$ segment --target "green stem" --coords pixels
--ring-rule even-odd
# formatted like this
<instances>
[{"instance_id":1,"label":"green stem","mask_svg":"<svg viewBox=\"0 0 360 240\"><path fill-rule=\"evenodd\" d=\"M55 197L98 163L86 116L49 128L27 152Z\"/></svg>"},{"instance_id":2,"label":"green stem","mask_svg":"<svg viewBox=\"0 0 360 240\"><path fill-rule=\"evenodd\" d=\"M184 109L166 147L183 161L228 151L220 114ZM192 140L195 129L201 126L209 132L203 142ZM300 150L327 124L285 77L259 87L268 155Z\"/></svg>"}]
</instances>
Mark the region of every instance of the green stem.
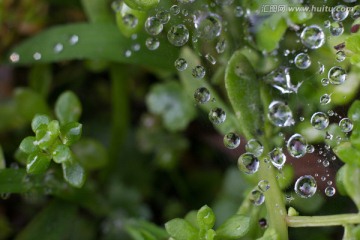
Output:
<instances>
[{"instance_id":1,"label":"green stem","mask_svg":"<svg viewBox=\"0 0 360 240\"><path fill-rule=\"evenodd\" d=\"M287 213L285 208L285 204L282 192L279 187L276 179L274 167L270 166L262 160L260 161L259 176L261 180L266 180L269 182L270 188L264 193L265 197L265 202L268 214L269 227L275 229L279 239L288 239L288 230L286 220Z\"/></svg>"},{"instance_id":2,"label":"green stem","mask_svg":"<svg viewBox=\"0 0 360 240\"><path fill-rule=\"evenodd\" d=\"M338 214L340 215L318 216L287 216L286 221L289 227L310 227L331 226L337 226L351 224L359 224L360 222L360 214Z\"/></svg>"}]
</instances>

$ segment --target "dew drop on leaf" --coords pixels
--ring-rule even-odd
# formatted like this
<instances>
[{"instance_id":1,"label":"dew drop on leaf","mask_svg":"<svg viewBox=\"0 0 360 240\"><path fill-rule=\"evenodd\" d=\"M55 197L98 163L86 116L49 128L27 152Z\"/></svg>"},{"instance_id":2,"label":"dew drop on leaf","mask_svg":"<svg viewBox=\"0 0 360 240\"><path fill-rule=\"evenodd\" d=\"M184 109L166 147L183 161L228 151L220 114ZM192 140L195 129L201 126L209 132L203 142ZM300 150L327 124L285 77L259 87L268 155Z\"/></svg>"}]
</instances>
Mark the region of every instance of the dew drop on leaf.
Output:
<instances>
[{"instance_id":1,"label":"dew drop on leaf","mask_svg":"<svg viewBox=\"0 0 360 240\"><path fill-rule=\"evenodd\" d=\"M290 126L294 124L294 121L291 109L290 108L287 104L281 101L274 101L269 105L268 110L268 118L275 126L282 127L286 127Z\"/></svg>"},{"instance_id":2,"label":"dew drop on leaf","mask_svg":"<svg viewBox=\"0 0 360 240\"><path fill-rule=\"evenodd\" d=\"M236 133L230 132L232 133L229 133L225 135L223 140L225 147L227 147L229 149L233 149L237 148L240 144L240 139L239 135L236 134Z\"/></svg>"},{"instance_id":3,"label":"dew drop on leaf","mask_svg":"<svg viewBox=\"0 0 360 240\"><path fill-rule=\"evenodd\" d=\"M342 21L346 19L349 14L349 11L347 6L343 5L338 5L334 7L333 6L331 13L331 15L334 21Z\"/></svg>"},{"instance_id":4,"label":"dew drop on leaf","mask_svg":"<svg viewBox=\"0 0 360 240\"><path fill-rule=\"evenodd\" d=\"M325 189L325 195L329 197L331 197L335 195L336 191L336 190L335 188L331 186L327 186Z\"/></svg>"},{"instance_id":5,"label":"dew drop on leaf","mask_svg":"<svg viewBox=\"0 0 360 240\"><path fill-rule=\"evenodd\" d=\"M163 24L164 24L168 23L171 17L169 12L165 10L161 10L156 13L156 18L160 20L159 21Z\"/></svg>"},{"instance_id":6,"label":"dew drop on leaf","mask_svg":"<svg viewBox=\"0 0 360 240\"><path fill-rule=\"evenodd\" d=\"M63 44L59 43L57 43L54 47L54 49L53 49L55 53L59 53L63 51Z\"/></svg>"},{"instance_id":7,"label":"dew drop on leaf","mask_svg":"<svg viewBox=\"0 0 360 240\"><path fill-rule=\"evenodd\" d=\"M189 32L185 25L181 24L179 24L171 27L167 34L168 41L173 45L176 46L182 46L186 44L188 42L189 38Z\"/></svg>"},{"instance_id":8,"label":"dew drop on leaf","mask_svg":"<svg viewBox=\"0 0 360 240\"><path fill-rule=\"evenodd\" d=\"M204 78L204 77L206 73L206 71L204 67L200 65L196 66L195 68L193 68L192 72L192 76L198 79Z\"/></svg>"},{"instance_id":9,"label":"dew drop on leaf","mask_svg":"<svg viewBox=\"0 0 360 240\"><path fill-rule=\"evenodd\" d=\"M131 28L135 28L136 27L138 23L138 19L132 14L128 13L126 14L122 17L122 19L123 23L127 26Z\"/></svg>"},{"instance_id":10,"label":"dew drop on leaf","mask_svg":"<svg viewBox=\"0 0 360 240\"><path fill-rule=\"evenodd\" d=\"M307 47L311 49L315 49L319 48L324 45L325 41L325 35L323 31L319 26L315 25L311 25L303 29L303 30L300 36L301 42Z\"/></svg>"},{"instance_id":11,"label":"dew drop on leaf","mask_svg":"<svg viewBox=\"0 0 360 240\"><path fill-rule=\"evenodd\" d=\"M199 37L203 38L207 40L211 40L220 35L222 28L222 24L219 16L215 14L211 13L202 13L194 20L194 24L196 31L196 36Z\"/></svg>"},{"instance_id":12,"label":"dew drop on leaf","mask_svg":"<svg viewBox=\"0 0 360 240\"><path fill-rule=\"evenodd\" d=\"M346 79L347 75L346 76L346 72L342 67L336 66L335 66L331 68L328 73L328 78L330 83L335 85L339 85L343 83Z\"/></svg>"},{"instance_id":13,"label":"dew drop on leaf","mask_svg":"<svg viewBox=\"0 0 360 240\"><path fill-rule=\"evenodd\" d=\"M79 40L79 36L74 34L75 35L71 35L69 39L69 44L72 45L76 45L77 44Z\"/></svg>"},{"instance_id":14,"label":"dew drop on leaf","mask_svg":"<svg viewBox=\"0 0 360 240\"><path fill-rule=\"evenodd\" d=\"M265 192L269 189L270 189L270 185L268 181L266 180L260 180L258 184L258 187L260 191Z\"/></svg>"},{"instance_id":15,"label":"dew drop on leaf","mask_svg":"<svg viewBox=\"0 0 360 240\"><path fill-rule=\"evenodd\" d=\"M249 153L245 153L241 155L238 160L238 166L241 171L247 174L253 174L258 171L259 167L259 160L253 154Z\"/></svg>"},{"instance_id":16,"label":"dew drop on leaf","mask_svg":"<svg viewBox=\"0 0 360 240\"><path fill-rule=\"evenodd\" d=\"M345 52L343 51L338 51L336 54L336 60L339 62L341 62L345 60L346 56Z\"/></svg>"},{"instance_id":17,"label":"dew drop on leaf","mask_svg":"<svg viewBox=\"0 0 360 240\"><path fill-rule=\"evenodd\" d=\"M331 96L329 94L325 94L321 96L320 99L320 104L323 105L329 104L331 101Z\"/></svg>"},{"instance_id":18,"label":"dew drop on leaf","mask_svg":"<svg viewBox=\"0 0 360 240\"><path fill-rule=\"evenodd\" d=\"M245 146L246 151L253 154L254 156L259 157L262 155L264 148L263 146L258 140L254 139L250 139Z\"/></svg>"},{"instance_id":19,"label":"dew drop on leaf","mask_svg":"<svg viewBox=\"0 0 360 240\"><path fill-rule=\"evenodd\" d=\"M12 53L9 57L9 60L13 63L15 63L19 61L20 59L20 55L17 53L16 52Z\"/></svg>"},{"instance_id":20,"label":"dew drop on leaf","mask_svg":"<svg viewBox=\"0 0 360 240\"><path fill-rule=\"evenodd\" d=\"M197 89L196 90L194 94L194 97L197 103L203 104L209 101L211 97L210 92L207 88L203 87L201 87Z\"/></svg>"},{"instance_id":21,"label":"dew drop on leaf","mask_svg":"<svg viewBox=\"0 0 360 240\"><path fill-rule=\"evenodd\" d=\"M145 29L147 33L153 36L157 35L161 33L163 29L163 25L159 19L153 16L149 16L151 17L148 17L145 23Z\"/></svg>"},{"instance_id":22,"label":"dew drop on leaf","mask_svg":"<svg viewBox=\"0 0 360 240\"><path fill-rule=\"evenodd\" d=\"M224 110L220 108L214 108L210 110L209 115L209 120L214 124L219 124L223 123L226 119L226 114Z\"/></svg>"},{"instance_id":23,"label":"dew drop on leaf","mask_svg":"<svg viewBox=\"0 0 360 240\"><path fill-rule=\"evenodd\" d=\"M349 132L353 129L353 125L352 121L348 118L345 118L341 119L339 123L339 127L340 127L342 132L348 133Z\"/></svg>"},{"instance_id":24,"label":"dew drop on leaf","mask_svg":"<svg viewBox=\"0 0 360 240\"><path fill-rule=\"evenodd\" d=\"M356 19L360 17L360 5L355 5L357 6L352 7L350 14L350 16L354 19Z\"/></svg>"},{"instance_id":25,"label":"dew drop on leaf","mask_svg":"<svg viewBox=\"0 0 360 240\"><path fill-rule=\"evenodd\" d=\"M261 191L257 190L253 190L250 195L250 200L255 206L259 206L263 204L265 200L265 196L264 195Z\"/></svg>"},{"instance_id":26,"label":"dew drop on leaf","mask_svg":"<svg viewBox=\"0 0 360 240\"><path fill-rule=\"evenodd\" d=\"M315 178L310 175L306 175L297 179L294 189L295 191L300 197L304 198L308 198L313 196L316 192L317 188L317 184Z\"/></svg>"},{"instance_id":27,"label":"dew drop on leaf","mask_svg":"<svg viewBox=\"0 0 360 240\"><path fill-rule=\"evenodd\" d=\"M330 29L330 34L333 36L339 36L343 34L344 30L343 24L340 22L332 22L330 25L329 31Z\"/></svg>"},{"instance_id":28,"label":"dew drop on leaf","mask_svg":"<svg viewBox=\"0 0 360 240\"><path fill-rule=\"evenodd\" d=\"M38 61L39 60L40 60L42 56L41 53L37 52L36 51L33 55L34 60Z\"/></svg>"},{"instance_id":29,"label":"dew drop on leaf","mask_svg":"<svg viewBox=\"0 0 360 240\"><path fill-rule=\"evenodd\" d=\"M178 15L180 12L180 7L178 5L174 5L170 7L170 13L174 15Z\"/></svg>"},{"instance_id":30,"label":"dew drop on leaf","mask_svg":"<svg viewBox=\"0 0 360 240\"><path fill-rule=\"evenodd\" d=\"M145 43L146 47L150 50L155 50L159 48L160 44L160 42L158 38L154 37L150 37L148 38L147 38Z\"/></svg>"},{"instance_id":31,"label":"dew drop on leaf","mask_svg":"<svg viewBox=\"0 0 360 240\"><path fill-rule=\"evenodd\" d=\"M329 124L329 119L327 115L325 113L321 112L317 112L313 114L310 121L312 126L316 129L318 130L322 130L326 128Z\"/></svg>"},{"instance_id":32,"label":"dew drop on leaf","mask_svg":"<svg viewBox=\"0 0 360 240\"><path fill-rule=\"evenodd\" d=\"M306 69L310 67L311 63L311 61L309 55L305 53L300 53L295 57L294 61L297 68L298 67L300 69Z\"/></svg>"},{"instance_id":33,"label":"dew drop on leaf","mask_svg":"<svg viewBox=\"0 0 360 240\"><path fill-rule=\"evenodd\" d=\"M303 157L307 152L307 143L305 138L301 135L296 133L290 137L287 143L287 149L289 153L292 157L299 158Z\"/></svg>"},{"instance_id":34,"label":"dew drop on leaf","mask_svg":"<svg viewBox=\"0 0 360 240\"><path fill-rule=\"evenodd\" d=\"M278 169L282 169L286 161L286 157L282 150L283 149L276 147L278 148L274 148L268 155L273 166L277 168Z\"/></svg>"}]
</instances>

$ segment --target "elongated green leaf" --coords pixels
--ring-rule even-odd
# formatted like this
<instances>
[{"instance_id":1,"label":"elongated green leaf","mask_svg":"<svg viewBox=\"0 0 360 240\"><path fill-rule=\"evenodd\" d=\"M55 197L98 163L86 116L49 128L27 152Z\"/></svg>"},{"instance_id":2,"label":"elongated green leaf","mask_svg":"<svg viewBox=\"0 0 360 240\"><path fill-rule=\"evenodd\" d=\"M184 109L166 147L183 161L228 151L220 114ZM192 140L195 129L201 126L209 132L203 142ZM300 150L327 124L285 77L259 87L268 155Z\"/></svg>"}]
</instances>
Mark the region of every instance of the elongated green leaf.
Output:
<instances>
[{"instance_id":1,"label":"elongated green leaf","mask_svg":"<svg viewBox=\"0 0 360 240\"><path fill-rule=\"evenodd\" d=\"M37 62L44 63L78 59L104 60L125 63L134 63L152 67L169 69L172 65L178 54L178 50L172 46L166 41L162 41L160 46L155 52L148 50L145 46L146 35L139 35L136 41L125 37L121 34L115 25L109 24L94 24L80 23L76 24L53 27L41 33L36 36L25 41L13 49L10 53L17 53L20 57L18 64L28 64ZM133 45L137 43L141 44L141 51L133 51L130 57L125 56L125 51L131 50ZM63 48L59 53L54 52L54 47L58 44L62 44ZM38 51L41 55L41 59L34 61L33 54ZM77 36L79 41L75 44L71 44L70 39L73 36Z\"/></svg>"},{"instance_id":2,"label":"elongated green leaf","mask_svg":"<svg viewBox=\"0 0 360 240\"><path fill-rule=\"evenodd\" d=\"M178 218L170 221L165 224L165 227L170 236L177 240L197 240L198 230L190 224L190 223L183 219Z\"/></svg>"},{"instance_id":3,"label":"elongated green leaf","mask_svg":"<svg viewBox=\"0 0 360 240\"><path fill-rule=\"evenodd\" d=\"M216 239L237 239L243 236L248 232L250 225L250 218L242 215L237 214L233 216L224 222L216 231Z\"/></svg>"},{"instance_id":4,"label":"elongated green leaf","mask_svg":"<svg viewBox=\"0 0 360 240\"><path fill-rule=\"evenodd\" d=\"M1 144L0 147L0 170L5 168L6 166L5 158L3 152Z\"/></svg>"},{"instance_id":5,"label":"elongated green leaf","mask_svg":"<svg viewBox=\"0 0 360 240\"><path fill-rule=\"evenodd\" d=\"M135 9L144 11L152 8L159 4L160 0L124 0L125 3L132 8Z\"/></svg>"},{"instance_id":6,"label":"elongated green leaf","mask_svg":"<svg viewBox=\"0 0 360 240\"><path fill-rule=\"evenodd\" d=\"M217 130L223 134L226 134L230 132L236 132L240 130L240 126L236 118L231 110L227 106L216 91L216 90L212 88L210 84L204 79L200 80L196 79L192 76L192 68L200 64L200 60L198 56L193 53L189 48L183 48L181 55L182 58L186 59L189 67L184 71L180 72L179 74L182 84L185 88L189 99L193 99L195 105L194 94L197 88L203 87L207 88L210 92L211 98L215 99L215 102L209 102L205 104L201 104L199 107L207 113L213 108L216 107L222 108L226 113L226 119L224 123L220 124L214 126Z\"/></svg>"},{"instance_id":7,"label":"elongated green leaf","mask_svg":"<svg viewBox=\"0 0 360 240\"><path fill-rule=\"evenodd\" d=\"M200 229L204 229L207 230L213 228L213 227L215 223L215 215L212 209L206 205L199 209L199 210L197 213L197 220L198 224L200 227Z\"/></svg>"},{"instance_id":8,"label":"elongated green leaf","mask_svg":"<svg viewBox=\"0 0 360 240\"><path fill-rule=\"evenodd\" d=\"M0 193L22 193L27 191L27 185L24 183L24 179L26 175L26 173L24 169L3 169L1 170L0 171Z\"/></svg>"},{"instance_id":9,"label":"elongated green leaf","mask_svg":"<svg viewBox=\"0 0 360 240\"><path fill-rule=\"evenodd\" d=\"M62 125L71 122L75 122L79 120L82 111L82 107L80 101L76 95L72 92L70 91L66 91L60 95L55 104L55 112L56 116L59 120Z\"/></svg>"},{"instance_id":10,"label":"elongated green leaf","mask_svg":"<svg viewBox=\"0 0 360 240\"><path fill-rule=\"evenodd\" d=\"M258 136L263 133L263 115L262 117L263 112L260 94L260 83L255 74L252 66L245 56L240 51L236 51L232 56L228 64L225 75L225 84L229 98L240 124L243 133L247 139L250 139Z\"/></svg>"},{"instance_id":11,"label":"elongated green leaf","mask_svg":"<svg viewBox=\"0 0 360 240\"><path fill-rule=\"evenodd\" d=\"M75 217L76 209L74 205L69 204L65 202L56 202L51 203L38 214L25 228L16 238L16 240L26 240L41 239L58 240L67 239L67 235L71 233L72 228Z\"/></svg>"}]
</instances>

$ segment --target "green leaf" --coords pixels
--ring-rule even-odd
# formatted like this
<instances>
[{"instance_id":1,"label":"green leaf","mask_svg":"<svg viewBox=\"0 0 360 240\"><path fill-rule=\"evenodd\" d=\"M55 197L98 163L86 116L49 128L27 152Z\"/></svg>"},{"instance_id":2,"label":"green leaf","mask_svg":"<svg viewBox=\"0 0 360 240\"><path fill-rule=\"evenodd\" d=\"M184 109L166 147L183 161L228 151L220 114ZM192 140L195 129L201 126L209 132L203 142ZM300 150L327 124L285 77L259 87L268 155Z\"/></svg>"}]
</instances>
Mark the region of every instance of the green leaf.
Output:
<instances>
[{"instance_id":1,"label":"green leaf","mask_svg":"<svg viewBox=\"0 0 360 240\"><path fill-rule=\"evenodd\" d=\"M294 169L293 167L289 165L285 165L282 169L281 174L278 175L280 175L278 179L277 177L277 181L279 185L280 189L284 190L288 188L293 182L294 176L295 174Z\"/></svg>"},{"instance_id":2,"label":"green leaf","mask_svg":"<svg viewBox=\"0 0 360 240\"><path fill-rule=\"evenodd\" d=\"M360 150L360 102L359 100L355 100L357 101L354 101L348 111L348 117L350 118L354 125L350 139L352 145L359 150Z\"/></svg>"},{"instance_id":3,"label":"green leaf","mask_svg":"<svg viewBox=\"0 0 360 240\"><path fill-rule=\"evenodd\" d=\"M123 63L135 63L151 67L156 69L161 68L170 69L178 55L178 49L174 47L166 41L162 42L162 45L156 50L156 54L149 50L145 49L141 51L133 51L131 57L125 57L125 51L130 50L134 43L132 39L124 37L118 30L116 25L108 24L96 24L79 23L75 24L53 27L23 42L14 48L10 53L16 52L21 56L17 64L41 63L45 63L79 59L88 59L100 61L104 60ZM68 38L75 34L78 36L78 43L71 45ZM59 43L63 45L63 50L59 53L54 53L54 46ZM138 42L145 42L147 34L138 34ZM39 52L42 56L40 60L34 61L33 56L35 51Z\"/></svg>"},{"instance_id":4,"label":"green leaf","mask_svg":"<svg viewBox=\"0 0 360 240\"><path fill-rule=\"evenodd\" d=\"M56 146L52 153L54 162L58 163L62 163L66 161L70 161L72 160L72 156L70 148L68 146L61 144L60 144Z\"/></svg>"},{"instance_id":5,"label":"green leaf","mask_svg":"<svg viewBox=\"0 0 360 240\"><path fill-rule=\"evenodd\" d=\"M27 173L32 174L38 174L43 173L48 169L51 159L51 157L50 156L40 152L34 152L30 154L28 158L26 167Z\"/></svg>"},{"instance_id":6,"label":"green leaf","mask_svg":"<svg viewBox=\"0 0 360 240\"><path fill-rule=\"evenodd\" d=\"M200 228L200 229L204 229L207 230L213 228L213 227L215 223L215 215L211 208L206 205L199 209L199 210L197 213L197 221Z\"/></svg>"},{"instance_id":7,"label":"green leaf","mask_svg":"<svg viewBox=\"0 0 360 240\"><path fill-rule=\"evenodd\" d=\"M45 100L41 95L34 91L30 89L24 88L18 88L15 92L15 97L16 107L19 114L28 121L31 121L36 114L41 114L41 113L45 114L49 113L49 110Z\"/></svg>"},{"instance_id":8,"label":"green leaf","mask_svg":"<svg viewBox=\"0 0 360 240\"><path fill-rule=\"evenodd\" d=\"M270 17L266 19L260 24L256 34L256 43L259 49L259 50L263 51L264 50L268 52L275 50L279 46L279 42L283 36L287 28L287 26L286 19L280 14L274 14L270 16Z\"/></svg>"},{"instance_id":9,"label":"green leaf","mask_svg":"<svg viewBox=\"0 0 360 240\"><path fill-rule=\"evenodd\" d=\"M64 144L69 146L76 142L81 138L82 130L82 124L81 124L77 122L70 122L61 127L60 134L61 139L63 143Z\"/></svg>"},{"instance_id":10,"label":"green leaf","mask_svg":"<svg viewBox=\"0 0 360 240\"><path fill-rule=\"evenodd\" d=\"M343 162L355 165L360 166L360 150L359 150L353 146L350 142L342 142L333 149L334 152Z\"/></svg>"},{"instance_id":11,"label":"green leaf","mask_svg":"<svg viewBox=\"0 0 360 240\"><path fill-rule=\"evenodd\" d=\"M198 88L203 87L207 88L210 92L213 99L215 99L215 102L209 102L205 104L201 104L199 107L207 113L214 107L219 107L226 112L226 120L224 123L215 125L214 126L217 130L223 134L226 134L230 132L235 132L239 131L240 127L238 121L232 112L227 105L216 91L206 80L196 80L192 75L192 68L200 64L200 60L198 56L190 49L185 47L182 51L180 56L185 59L188 63L188 67L185 71L179 72L180 79L183 86L186 91L187 97L188 99L192 99L194 105L196 103L194 99L194 93Z\"/></svg>"},{"instance_id":12,"label":"green leaf","mask_svg":"<svg viewBox=\"0 0 360 240\"><path fill-rule=\"evenodd\" d=\"M36 141L35 137L31 136L29 136L22 140L22 142L20 144L19 149L25 153L29 154L34 152L39 148L33 143Z\"/></svg>"},{"instance_id":13,"label":"green leaf","mask_svg":"<svg viewBox=\"0 0 360 240\"><path fill-rule=\"evenodd\" d=\"M185 215L184 220L188 221L191 225L198 229L200 229L197 219L197 211L195 210L189 212Z\"/></svg>"},{"instance_id":14,"label":"green leaf","mask_svg":"<svg viewBox=\"0 0 360 240\"><path fill-rule=\"evenodd\" d=\"M55 104L55 113L61 124L62 125L63 125L70 122L75 122L79 120L82 111L82 107L80 101L76 95L72 92L70 91L66 91L60 95Z\"/></svg>"},{"instance_id":15,"label":"green leaf","mask_svg":"<svg viewBox=\"0 0 360 240\"><path fill-rule=\"evenodd\" d=\"M126 3L122 2L120 6L120 10L116 12L116 21L117 25L121 32L124 36L129 37L141 31L143 28L147 16L146 12L135 10L129 7Z\"/></svg>"},{"instance_id":16,"label":"green leaf","mask_svg":"<svg viewBox=\"0 0 360 240\"><path fill-rule=\"evenodd\" d=\"M71 186L79 188L82 187L85 182L86 178L86 174L84 169L78 162L74 161L66 161L62 163L62 166L64 178Z\"/></svg>"},{"instance_id":17,"label":"green leaf","mask_svg":"<svg viewBox=\"0 0 360 240\"><path fill-rule=\"evenodd\" d=\"M346 189L344 184L346 171L346 165L348 164L346 164L343 166L337 171L336 176L336 188L337 192L338 192L342 195L347 195Z\"/></svg>"},{"instance_id":18,"label":"green leaf","mask_svg":"<svg viewBox=\"0 0 360 240\"><path fill-rule=\"evenodd\" d=\"M228 64L225 75L225 84L230 101L234 109L243 133L247 139L255 138L264 132L263 128L264 124L262 115L263 112L260 94L260 84L259 79L256 78L253 68L245 56L240 51L236 51L232 56Z\"/></svg>"},{"instance_id":19,"label":"green leaf","mask_svg":"<svg viewBox=\"0 0 360 240\"><path fill-rule=\"evenodd\" d=\"M15 239L18 240L26 240L41 239L58 240L67 239L67 235L71 234L72 227L74 223L73 221L75 218L76 210L75 206L65 202L54 201L44 208L20 233Z\"/></svg>"},{"instance_id":20,"label":"green leaf","mask_svg":"<svg viewBox=\"0 0 360 240\"><path fill-rule=\"evenodd\" d=\"M155 7L159 4L160 0L124 0L125 3L130 7L134 9L140 10L143 11L148 10Z\"/></svg>"},{"instance_id":21,"label":"green leaf","mask_svg":"<svg viewBox=\"0 0 360 240\"><path fill-rule=\"evenodd\" d=\"M72 146L72 149L78 160L81 164L83 166L87 169L98 169L104 167L108 162L108 158L107 151L102 144L97 141L90 139L82 139L77 143Z\"/></svg>"},{"instance_id":22,"label":"green leaf","mask_svg":"<svg viewBox=\"0 0 360 240\"><path fill-rule=\"evenodd\" d=\"M26 175L26 171L23 169L0 169L0 193L22 193L27 191L28 187L25 183L24 185L24 179Z\"/></svg>"},{"instance_id":23,"label":"green leaf","mask_svg":"<svg viewBox=\"0 0 360 240\"><path fill-rule=\"evenodd\" d=\"M170 236L176 239L177 240L198 240L198 230L185 220L183 219L177 218L170 221L165 224L166 231L170 234Z\"/></svg>"},{"instance_id":24,"label":"green leaf","mask_svg":"<svg viewBox=\"0 0 360 240\"><path fill-rule=\"evenodd\" d=\"M6 163L2 147L0 144L0 170L5 169L6 167Z\"/></svg>"},{"instance_id":25,"label":"green leaf","mask_svg":"<svg viewBox=\"0 0 360 240\"><path fill-rule=\"evenodd\" d=\"M42 126L37 129L36 132L36 141L33 143L36 145L40 148L44 150L45 150L49 149L58 138L59 133L56 131L54 132L50 131L49 126L42 125Z\"/></svg>"},{"instance_id":26,"label":"green leaf","mask_svg":"<svg viewBox=\"0 0 360 240\"><path fill-rule=\"evenodd\" d=\"M250 218L242 215L237 214L231 217L222 224L216 231L216 239L237 239L244 236L248 231L250 227Z\"/></svg>"},{"instance_id":27,"label":"green leaf","mask_svg":"<svg viewBox=\"0 0 360 240\"><path fill-rule=\"evenodd\" d=\"M279 240L279 235L277 234L275 229L271 228L267 229L262 237L257 239L258 240Z\"/></svg>"},{"instance_id":28,"label":"green leaf","mask_svg":"<svg viewBox=\"0 0 360 240\"><path fill-rule=\"evenodd\" d=\"M41 115L37 114L32 120L31 125L33 132L35 133L38 128L44 125L47 126L50 122L50 118L46 115Z\"/></svg>"},{"instance_id":29,"label":"green leaf","mask_svg":"<svg viewBox=\"0 0 360 240\"><path fill-rule=\"evenodd\" d=\"M347 194L349 195L356 205L358 209L359 211L360 209L360 190L358 186L360 181L360 168L357 166L352 165L348 164L343 165L344 173L343 184Z\"/></svg>"},{"instance_id":30,"label":"green leaf","mask_svg":"<svg viewBox=\"0 0 360 240\"><path fill-rule=\"evenodd\" d=\"M360 36L359 34L355 34L348 37L345 42L346 49L352 52L352 56L350 57L350 61L352 64L356 64L360 62L360 57L359 59L360 52L360 48L359 44L360 40Z\"/></svg>"},{"instance_id":31,"label":"green leaf","mask_svg":"<svg viewBox=\"0 0 360 240\"><path fill-rule=\"evenodd\" d=\"M161 115L164 123L167 128L172 131L182 130L186 128L189 122L194 118L195 114L195 110L192 102L191 101L182 90L182 87L175 81L166 83L153 85L146 99L147 105L149 109L152 113Z\"/></svg>"}]
</instances>

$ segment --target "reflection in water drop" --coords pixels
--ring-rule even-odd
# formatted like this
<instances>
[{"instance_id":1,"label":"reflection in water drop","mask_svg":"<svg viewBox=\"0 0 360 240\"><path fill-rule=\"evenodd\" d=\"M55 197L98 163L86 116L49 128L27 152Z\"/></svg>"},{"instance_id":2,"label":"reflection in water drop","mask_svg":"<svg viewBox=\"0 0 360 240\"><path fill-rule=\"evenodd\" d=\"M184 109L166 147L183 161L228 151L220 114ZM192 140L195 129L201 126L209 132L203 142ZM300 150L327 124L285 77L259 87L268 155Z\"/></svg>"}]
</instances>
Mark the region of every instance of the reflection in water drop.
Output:
<instances>
[{"instance_id":1,"label":"reflection in water drop","mask_svg":"<svg viewBox=\"0 0 360 240\"><path fill-rule=\"evenodd\" d=\"M231 133L233 132L229 133L225 135L223 140L225 147L230 148L228 149L233 149L237 148L240 144L240 137L235 133Z\"/></svg>"},{"instance_id":2,"label":"reflection in water drop","mask_svg":"<svg viewBox=\"0 0 360 240\"><path fill-rule=\"evenodd\" d=\"M246 151L253 154L254 156L259 157L262 155L264 148L262 144L257 140L255 139L250 139L245 146Z\"/></svg>"},{"instance_id":3,"label":"reflection in water drop","mask_svg":"<svg viewBox=\"0 0 360 240\"><path fill-rule=\"evenodd\" d=\"M279 101L274 101L269 105L268 112L268 118L275 126L282 127L286 127L290 126L294 124L294 120L292 114L292 112L288 105L283 102Z\"/></svg>"},{"instance_id":4,"label":"reflection in water drop","mask_svg":"<svg viewBox=\"0 0 360 240\"><path fill-rule=\"evenodd\" d=\"M352 131L353 127L353 125L352 121L348 118L343 118L339 123L340 129L341 127L341 131L347 133L351 131Z\"/></svg>"},{"instance_id":5,"label":"reflection in water drop","mask_svg":"<svg viewBox=\"0 0 360 240\"><path fill-rule=\"evenodd\" d=\"M247 174L253 174L258 171L259 167L259 160L253 154L249 153L245 153L241 155L238 160L238 166L241 171Z\"/></svg>"},{"instance_id":6,"label":"reflection in water drop","mask_svg":"<svg viewBox=\"0 0 360 240\"><path fill-rule=\"evenodd\" d=\"M292 157L299 158L303 157L307 152L307 144L306 140L302 135L298 134L293 134L289 139L287 143L287 148L289 153Z\"/></svg>"},{"instance_id":7,"label":"reflection in water drop","mask_svg":"<svg viewBox=\"0 0 360 240\"><path fill-rule=\"evenodd\" d=\"M265 199L265 197L263 193L261 191L257 190L253 190L251 193L250 198L249 198L252 203L256 206L258 206L264 203Z\"/></svg>"},{"instance_id":8,"label":"reflection in water drop","mask_svg":"<svg viewBox=\"0 0 360 240\"><path fill-rule=\"evenodd\" d=\"M282 150L283 149L276 147L278 148L274 148L269 154L269 156L270 160L274 167L279 168L277 169L282 169L286 161L286 157Z\"/></svg>"},{"instance_id":9,"label":"reflection in water drop","mask_svg":"<svg viewBox=\"0 0 360 240\"><path fill-rule=\"evenodd\" d=\"M325 41L325 35L321 28L319 26L315 25L310 25L312 26L305 27L300 36L301 42L307 47L311 49L315 49L319 48L324 45Z\"/></svg>"},{"instance_id":10,"label":"reflection in water drop","mask_svg":"<svg viewBox=\"0 0 360 240\"><path fill-rule=\"evenodd\" d=\"M197 89L194 94L194 97L197 103L203 104L209 101L211 97L210 94L209 90L208 89L204 87L201 87Z\"/></svg>"},{"instance_id":11,"label":"reflection in water drop","mask_svg":"<svg viewBox=\"0 0 360 240\"><path fill-rule=\"evenodd\" d=\"M325 113L321 112L317 112L313 114L310 121L312 126L316 129L318 130L322 130L326 128L329 124L329 119L327 115Z\"/></svg>"},{"instance_id":12,"label":"reflection in water drop","mask_svg":"<svg viewBox=\"0 0 360 240\"><path fill-rule=\"evenodd\" d=\"M210 110L209 115L209 120L214 124L219 124L223 123L226 119L226 114L224 110L220 108L214 108Z\"/></svg>"},{"instance_id":13,"label":"reflection in water drop","mask_svg":"<svg viewBox=\"0 0 360 240\"><path fill-rule=\"evenodd\" d=\"M311 197L316 193L317 187L316 180L310 175L306 175L297 179L294 189L297 194L301 197L303 198L307 198Z\"/></svg>"}]
</instances>

